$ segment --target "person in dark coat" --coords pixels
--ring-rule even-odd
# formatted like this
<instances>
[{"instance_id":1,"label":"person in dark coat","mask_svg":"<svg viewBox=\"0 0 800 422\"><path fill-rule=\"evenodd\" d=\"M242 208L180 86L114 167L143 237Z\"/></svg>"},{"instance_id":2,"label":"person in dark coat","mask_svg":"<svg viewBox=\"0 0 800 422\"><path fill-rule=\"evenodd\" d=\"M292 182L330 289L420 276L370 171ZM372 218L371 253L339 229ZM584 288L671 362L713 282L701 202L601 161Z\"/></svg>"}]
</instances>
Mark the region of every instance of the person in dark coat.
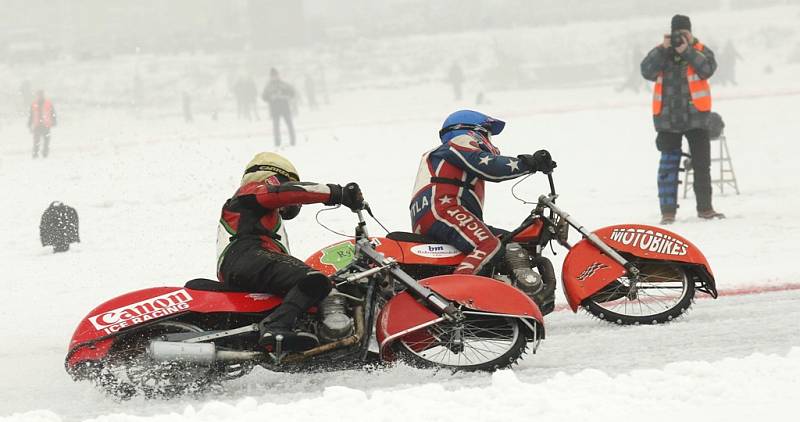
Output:
<instances>
[{"instance_id":1,"label":"person in dark coat","mask_svg":"<svg viewBox=\"0 0 800 422\"><path fill-rule=\"evenodd\" d=\"M710 142L707 128L711 109L711 92L707 81L715 72L717 64L712 50L701 43L692 35L690 17L676 14L672 19L671 28L681 42L672 46L672 34L665 35L661 44L652 49L641 63L641 74L645 79L655 82L653 101L653 120L657 132L656 145L661 154L658 176L658 191L663 224L672 224L675 220L677 208L678 177L682 140L684 136L688 139L694 173L694 190L697 202L696 208L698 217L706 219L723 218L723 214L716 212L712 205L712 192L710 172Z\"/></svg>"},{"instance_id":2,"label":"person in dark coat","mask_svg":"<svg viewBox=\"0 0 800 422\"><path fill-rule=\"evenodd\" d=\"M289 134L291 145L295 145L296 141L294 128L292 120L291 105L296 96L296 91L292 86L281 79L277 70L273 67L270 71L270 80L266 86L262 94L262 99L268 103L273 123L273 133L275 146L280 146L281 142L280 124L280 120L283 119L287 127Z\"/></svg>"},{"instance_id":3,"label":"person in dark coat","mask_svg":"<svg viewBox=\"0 0 800 422\"><path fill-rule=\"evenodd\" d=\"M462 87L465 78L464 73L460 65L455 61L450 68L448 72L448 80L452 86L455 100L462 100Z\"/></svg>"},{"instance_id":4,"label":"person in dark coat","mask_svg":"<svg viewBox=\"0 0 800 422\"><path fill-rule=\"evenodd\" d=\"M738 85L736 78L736 66L737 62L743 59L731 40L729 39L719 57L719 70L715 77L715 81L720 84L723 85L733 84L734 86Z\"/></svg>"}]
</instances>

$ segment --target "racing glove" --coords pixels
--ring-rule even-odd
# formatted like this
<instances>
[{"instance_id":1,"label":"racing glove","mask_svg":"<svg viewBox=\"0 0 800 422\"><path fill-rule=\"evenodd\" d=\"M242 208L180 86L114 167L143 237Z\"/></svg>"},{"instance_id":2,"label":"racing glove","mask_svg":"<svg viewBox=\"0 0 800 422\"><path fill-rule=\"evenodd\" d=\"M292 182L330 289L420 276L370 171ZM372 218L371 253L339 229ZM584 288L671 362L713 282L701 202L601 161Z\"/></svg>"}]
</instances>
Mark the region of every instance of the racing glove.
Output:
<instances>
[{"instance_id":1,"label":"racing glove","mask_svg":"<svg viewBox=\"0 0 800 422\"><path fill-rule=\"evenodd\" d=\"M527 154L519 155L518 158L531 169L532 172L540 171L544 173L549 173L553 171L553 169L557 167L557 163L552 160L550 153L546 150L540 150L532 154Z\"/></svg>"},{"instance_id":2,"label":"racing glove","mask_svg":"<svg viewBox=\"0 0 800 422\"><path fill-rule=\"evenodd\" d=\"M331 205L332 204L341 204L346 206L353 211L363 209L364 201L363 195L357 183L351 182L342 187L341 185L333 184L328 185L331 191L330 201L325 204Z\"/></svg>"}]
</instances>

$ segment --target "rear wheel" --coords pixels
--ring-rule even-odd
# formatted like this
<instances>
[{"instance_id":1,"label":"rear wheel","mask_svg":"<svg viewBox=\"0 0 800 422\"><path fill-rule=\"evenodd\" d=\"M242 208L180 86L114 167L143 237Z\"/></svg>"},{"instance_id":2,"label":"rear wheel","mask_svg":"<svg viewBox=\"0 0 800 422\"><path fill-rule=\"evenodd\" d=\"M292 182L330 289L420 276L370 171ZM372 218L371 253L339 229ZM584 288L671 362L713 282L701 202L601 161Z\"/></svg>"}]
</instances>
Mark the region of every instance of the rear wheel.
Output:
<instances>
[{"instance_id":1,"label":"rear wheel","mask_svg":"<svg viewBox=\"0 0 800 422\"><path fill-rule=\"evenodd\" d=\"M694 284L683 266L668 262L648 261L635 264L640 271L639 279L632 290L629 277L621 277L585 300L581 305L590 313L603 320L623 325L654 324L669 322L683 314L691 305L694 294Z\"/></svg>"},{"instance_id":2,"label":"rear wheel","mask_svg":"<svg viewBox=\"0 0 800 422\"><path fill-rule=\"evenodd\" d=\"M427 368L438 367L471 371L491 371L509 366L516 362L525 351L527 344L526 333L518 319L474 314L459 322L442 321L408 334L398 341L396 348L403 360L414 366Z\"/></svg>"},{"instance_id":3,"label":"rear wheel","mask_svg":"<svg viewBox=\"0 0 800 422\"><path fill-rule=\"evenodd\" d=\"M120 398L128 398L140 394L150 398L158 397L165 398L173 397L191 391L201 389L214 379L214 369L210 366L184 362L156 362L149 357L146 350L150 340L169 333L203 332L202 329L194 325L177 321L164 321L152 325L143 330L131 333L119 339L112 348L104 362L95 379L96 384L107 393Z\"/></svg>"}]
</instances>

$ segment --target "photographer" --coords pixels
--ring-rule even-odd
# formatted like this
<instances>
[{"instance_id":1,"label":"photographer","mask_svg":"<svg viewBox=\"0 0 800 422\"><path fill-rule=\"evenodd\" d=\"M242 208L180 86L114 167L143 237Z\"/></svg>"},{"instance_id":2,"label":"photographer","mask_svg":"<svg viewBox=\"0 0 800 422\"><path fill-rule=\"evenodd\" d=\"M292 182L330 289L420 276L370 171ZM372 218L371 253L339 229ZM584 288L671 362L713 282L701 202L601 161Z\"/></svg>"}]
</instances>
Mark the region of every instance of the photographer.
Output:
<instances>
[{"instance_id":1,"label":"photographer","mask_svg":"<svg viewBox=\"0 0 800 422\"><path fill-rule=\"evenodd\" d=\"M689 16L675 15L671 22L671 34L665 34L661 44L652 49L641 63L641 73L644 78L655 83L652 108L654 122L657 133L656 144L661 156L658 174L658 190L662 216L661 225L674 223L678 206L677 202L678 176L683 135L688 139L694 173L694 190L697 202L698 217L705 219L724 218L723 214L717 212L713 209L710 170L710 147L707 127L711 105L711 93L707 79L712 76L717 66L713 52L693 36Z\"/></svg>"}]
</instances>

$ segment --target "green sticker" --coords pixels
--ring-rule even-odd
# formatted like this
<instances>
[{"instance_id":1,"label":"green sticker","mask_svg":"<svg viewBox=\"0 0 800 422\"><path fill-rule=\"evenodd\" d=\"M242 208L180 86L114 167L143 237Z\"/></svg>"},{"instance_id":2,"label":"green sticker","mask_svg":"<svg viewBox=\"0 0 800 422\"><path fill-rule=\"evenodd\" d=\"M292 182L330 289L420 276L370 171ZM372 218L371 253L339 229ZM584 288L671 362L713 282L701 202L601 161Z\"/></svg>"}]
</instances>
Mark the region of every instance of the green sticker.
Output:
<instances>
[{"instance_id":1,"label":"green sticker","mask_svg":"<svg viewBox=\"0 0 800 422\"><path fill-rule=\"evenodd\" d=\"M345 267L353 260L354 252L354 245L349 242L344 242L328 247L322 250L322 257L320 258L320 262L334 267L337 271Z\"/></svg>"}]
</instances>

